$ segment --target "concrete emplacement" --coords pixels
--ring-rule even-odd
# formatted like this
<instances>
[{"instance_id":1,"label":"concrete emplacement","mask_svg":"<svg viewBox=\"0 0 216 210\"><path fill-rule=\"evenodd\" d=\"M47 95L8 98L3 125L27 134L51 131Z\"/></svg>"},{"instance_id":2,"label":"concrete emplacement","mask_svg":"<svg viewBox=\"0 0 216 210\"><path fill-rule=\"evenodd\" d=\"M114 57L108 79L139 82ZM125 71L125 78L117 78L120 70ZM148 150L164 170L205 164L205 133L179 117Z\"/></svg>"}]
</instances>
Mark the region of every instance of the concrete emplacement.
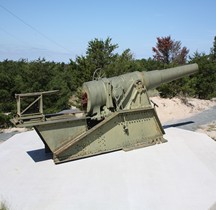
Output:
<instances>
[{"instance_id":1,"label":"concrete emplacement","mask_svg":"<svg viewBox=\"0 0 216 210\"><path fill-rule=\"evenodd\" d=\"M1 200L5 200L10 210L36 210L40 209L53 210L66 209L64 210L105 209L138 209L149 209L194 210L215 209L216 197L216 143L206 135L176 128L169 128L165 130L165 137L168 141L167 143L128 152L119 151L98 156L70 162L58 165L55 165L51 158L44 153L44 146L35 131L30 131L16 135L0 145L0 196Z\"/></svg>"}]
</instances>

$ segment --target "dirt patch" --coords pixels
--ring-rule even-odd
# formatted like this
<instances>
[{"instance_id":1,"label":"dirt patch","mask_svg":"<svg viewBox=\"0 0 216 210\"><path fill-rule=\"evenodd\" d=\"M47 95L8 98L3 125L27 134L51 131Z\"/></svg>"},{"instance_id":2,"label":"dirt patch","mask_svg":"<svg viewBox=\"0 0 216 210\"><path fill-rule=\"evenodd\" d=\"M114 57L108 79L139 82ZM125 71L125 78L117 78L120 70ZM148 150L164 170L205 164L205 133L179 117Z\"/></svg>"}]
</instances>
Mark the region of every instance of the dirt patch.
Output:
<instances>
[{"instance_id":1,"label":"dirt patch","mask_svg":"<svg viewBox=\"0 0 216 210\"><path fill-rule=\"evenodd\" d=\"M208 124L200 126L199 127L196 131L197 132L205 133L210 137L216 141L216 121L212 121L214 122L211 122Z\"/></svg>"},{"instance_id":2,"label":"dirt patch","mask_svg":"<svg viewBox=\"0 0 216 210\"><path fill-rule=\"evenodd\" d=\"M156 105L156 110L160 119L162 123L188 118L194 115L198 114L215 106L216 106L216 101L214 100L202 100L194 98L175 98L169 99L157 97L151 97L151 99L154 103L158 105L158 108Z\"/></svg>"},{"instance_id":3,"label":"dirt patch","mask_svg":"<svg viewBox=\"0 0 216 210\"><path fill-rule=\"evenodd\" d=\"M188 118L196 115L203 112L204 111L216 106L216 101L215 99L209 100L203 100L192 98L178 98L166 99L158 97L151 97L151 99L154 103L158 105L158 108L156 105L155 107L158 114L159 118L163 124L167 122L175 121ZM214 121L210 121L209 123L199 126L197 130L194 131L204 133L206 134L210 137L216 141L216 120Z\"/></svg>"}]
</instances>

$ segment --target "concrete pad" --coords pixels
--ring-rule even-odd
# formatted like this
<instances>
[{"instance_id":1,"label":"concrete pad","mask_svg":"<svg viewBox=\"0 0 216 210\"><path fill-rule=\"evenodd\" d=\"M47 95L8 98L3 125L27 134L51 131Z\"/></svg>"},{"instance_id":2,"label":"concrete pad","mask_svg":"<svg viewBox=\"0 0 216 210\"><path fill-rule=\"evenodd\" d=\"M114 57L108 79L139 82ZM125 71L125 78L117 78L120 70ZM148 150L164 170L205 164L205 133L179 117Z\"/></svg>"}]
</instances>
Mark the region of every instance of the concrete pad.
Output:
<instances>
[{"instance_id":1,"label":"concrete pad","mask_svg":"<svg viewBox=\"0 0 216 210\"><path fill-rule=\"evenodd\" d=\"M55 165L52 159L44 153L43 144L35 132L31 131L16 135L0 145L0 199L5 200L11 209L22 210L36 210L40 209L49 210L57 210L62 209L66 210L87 209L99 210L114 209L132 210L147 209L203 210L213 208L216 202L216 142L204 134L196 133L175 128L170 128L165 130L166 134L167 143L162 144L127 152L120 151L81 160Z\"/></svg>"}]
</instances>

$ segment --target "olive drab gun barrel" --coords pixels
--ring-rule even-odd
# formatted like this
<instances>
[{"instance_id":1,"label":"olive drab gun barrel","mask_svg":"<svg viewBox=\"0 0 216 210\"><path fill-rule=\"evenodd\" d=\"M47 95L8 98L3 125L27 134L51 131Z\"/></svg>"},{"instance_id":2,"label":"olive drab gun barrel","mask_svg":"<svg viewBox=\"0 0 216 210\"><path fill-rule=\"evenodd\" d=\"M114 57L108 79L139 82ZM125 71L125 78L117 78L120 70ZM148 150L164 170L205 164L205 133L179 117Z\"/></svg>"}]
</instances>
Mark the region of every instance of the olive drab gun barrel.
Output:
<instances>
[{"instance_id":1,"label":"olive drab gun barrel","mask_svg":"<svg viewBox=\"0 0 216 210\"><path fill-rule=\"evenodd\" d=\"M198 64L191 64L163 70L159 70L138 72L137 71L110 78L102 78L84 83L83 87L81 103L85 112L79 113L76 109L66 114L58 113L51 115L47 115L43 114L42 99L44 95L53 93L52 91L28 94L16 94L18 109L17 116L11 121L17 126L34 127L45 146L45 151L53 153L53 159L55 163L59 163L97 155L120 150L126 151L166 142L163 136L165 133L157 115L155 108L151 104L147 91L161 85L197 72L198 68ZM39 97L33 102L21 113L20 106L21 97L30 96L33 94ZM36 101L40 101L39 114L25 114L25 111Z\"/></svg>"},{"instance_id":2,"label":"olive drab gun barrel","mask_svg":"<svg viewBox=\"0 0 216 210\"><path fill-rule=\"evenodd\" d=\"M198 70L198 64L192 64L179 67L162 70L158 70L146 72L147 71L139 72L134 72L125 74L120 76L114 77L108 79L104 78L98 81L92 81L84 83L83 86L84 93L83 98L83 104L86 109L87 113L91 116L95 115L100 118L100 114L101 110L105 107L109 109L113 108L119 110L129 109L133 107L142 107L148 104L149 101L143 101L139 104L134 104L136 100L134 98L138 95L134 92L141 91L144 91L155 88L159 86L164 83L166 83L194 73ZM138 96L141 97L142 93ZM131 95L133 91L133 95Z\"/></svg>"}]
</instances>

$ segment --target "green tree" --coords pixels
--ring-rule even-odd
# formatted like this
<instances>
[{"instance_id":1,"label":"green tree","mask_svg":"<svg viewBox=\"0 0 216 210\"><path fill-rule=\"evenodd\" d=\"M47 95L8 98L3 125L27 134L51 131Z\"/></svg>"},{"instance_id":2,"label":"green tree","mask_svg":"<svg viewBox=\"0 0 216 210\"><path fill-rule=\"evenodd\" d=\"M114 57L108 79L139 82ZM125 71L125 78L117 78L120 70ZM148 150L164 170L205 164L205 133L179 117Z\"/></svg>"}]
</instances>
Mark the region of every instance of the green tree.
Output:
<instances>
[{"instance_id":1,"label":"green tree","mask_svg":"<svg viewBox=\"0 0 216 210\"><path fill-rule=\"evenodd\" d=\"M139 71L144 71L159 70L164 69L166 65L161 62L151 58L147 58L149 59L144 59L136 60L136 61L138 68Z\"/></svg>"},{"instance_id":2,"label":"green tree","mask_svg":"<svg viewBox=\"0 0 216 210\"><path fill-rule=\"evenodd\" d=\"M108 37L105 41L96 39L93 40L88 43L88 46L86 54L88 59L90 60L91 64L93 64L95 68L103 68L110 64L115 60L116 56L116 55L114 52L115 49L119 47L118 46L117 44L113 44L111 43L112 39Z\"/></svg>"},{"instance_id":3,"label":"green tree","mask_svg":"<svg viewBox=\"0 0 216 210\"><path fill-rule=\"evenodd\" d=\"M197 63L199 66L199 73L195 75L194 76L193 83L195 92L198 98L205 99L210 99L214 97L216 97L216 63L212 61L211 56L212 55L207 55L204 53L195 52L193 56L190 58L190 62L193 63Z\"/></svg>"},{"instance_id":4,"label":"green tree","mask_svg":"<svg viewBox=\"0 0 216 210\"><path fill-rule=\"evenodd\" d=\"M213 62L216 62L216 35L214 38L213 47L211 49L211 53L210 51L211 58Z\"/></svg>"},{"instance_id":5,"label":"green tree","mask_svg":"<svg viewBox=\"0 0 216 210\"><path fill-rule=\"evenodd\" d=\"M117 76L125 73L133 71L137 71L138 69L138 63L136 63L134 57L133 59L133 55L130 50L131 49L125 49L127 50L123 51L121 55L118 55L118 53L115 57L115 61L114 59L113 62L105 68L106 76L109 77Z\"/></svg>"},{"instance_id":6,"label":"green tree","mask_svg":"<svg viewBox=\"0 0 216 210\"><path fill-rule=\"evenodd\" d=\"M118 46L117 44L113 44L111 43L112 39L108 37L105 41L97 39L95 39L89 42L87 47L86 56L79 56L77 57L75 62L71 61L71 65L75 66L77 73L76 75L78 78L80 85L85 81L92 80L92 77L95 71L95 70L100 69L103 71L107 68L108 65L112 64L115 60L117 56L117 54L113 52Z\"/></svg>"}]
</instances>

